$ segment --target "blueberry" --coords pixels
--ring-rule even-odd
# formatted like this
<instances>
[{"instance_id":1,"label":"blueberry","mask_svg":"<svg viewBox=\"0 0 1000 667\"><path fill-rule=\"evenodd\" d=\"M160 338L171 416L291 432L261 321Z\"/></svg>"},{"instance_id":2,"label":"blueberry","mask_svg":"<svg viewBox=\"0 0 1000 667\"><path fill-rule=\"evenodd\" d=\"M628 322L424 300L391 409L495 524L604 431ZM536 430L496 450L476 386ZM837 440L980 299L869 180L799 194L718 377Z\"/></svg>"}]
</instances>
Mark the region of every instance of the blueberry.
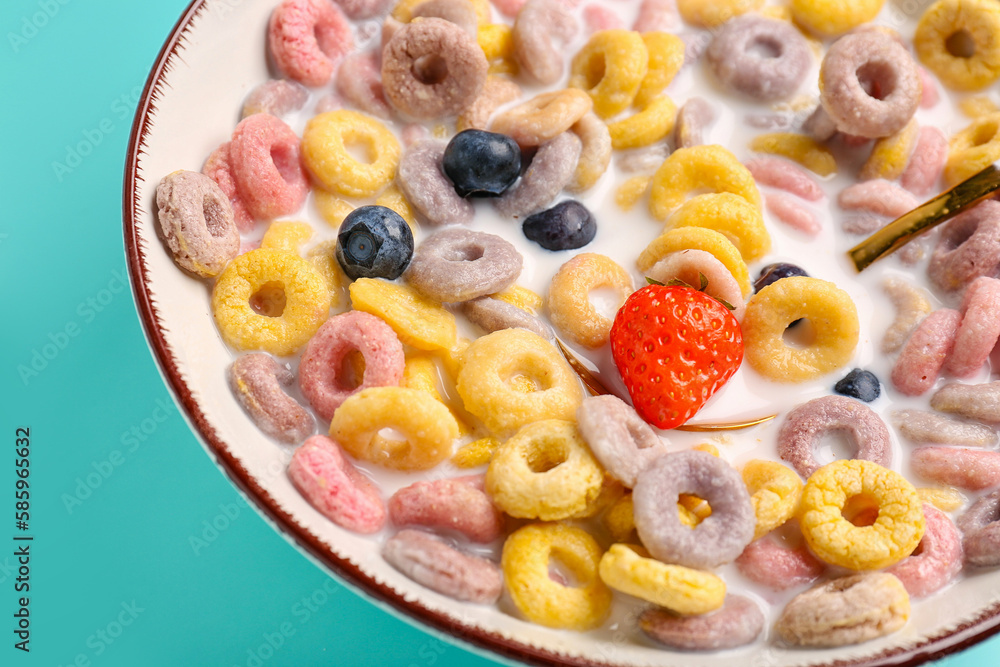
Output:
<instances>
[{"instance_id":1,"label":"blueberry","mask_svg":"<svg viewBox=\"0 0 1000 667\"><path fill-rule=\"evenodd\" d=\"M856 368L850 372L834 386L834 391L840 394L858 399L865 402L871 402L878 398L881 392L878 377L869 371Z\"/></svg>"},{"instance_id":2,"label":"blueberry","mask_svg":"<svg viewBox=\"0 0 1000 667\"><path fill-rule=\"evenodd\" d=\"M346 216L338 232L335 256L346 274L353 280L364 277L394 279L400 276L410 262L414 246L412 232L404 219L394 211L386 207L372 205L359 207Z\"/></svg>"},{"instance_id":3,"label":"blueberry","mask_svg":"<svg viewBox=\"0 0 1000 667\"><path fill-rule=\"evenodd\" d=\"M500 195L518 179L521 167L521 152L517 143L506 135L473 129L469 129L456 134L447 145L443 158L443 170L452 182L458 195L464 198L471 196L492 197Z\"/></svg>"},{"instance_id":4,"label":"blueberry","mask_svg":"<svg viewBox=\"0 0 1000 667\"><path fill-rule=\"evenodd\" d=\"M592 214L583 204L574 200L566 200L549 209L533 214L524 220L522 229L524 234L528 239L537 243L546 249L555 251L581 248L591 242L596 234L597 224Z\"/></svg>"},{"instance_id":5,"label":"blueberry","mask_svg":"<svg viewBox=\"0 0 1000 667\"><path fill-rule=\"evenodd\" d=\"M762 268L759 276L754 285L754 291L758 292L765 287L781 279L796 276L809 276L801 267L788 263L773 263Z\"/></svg>"}]
</instances>

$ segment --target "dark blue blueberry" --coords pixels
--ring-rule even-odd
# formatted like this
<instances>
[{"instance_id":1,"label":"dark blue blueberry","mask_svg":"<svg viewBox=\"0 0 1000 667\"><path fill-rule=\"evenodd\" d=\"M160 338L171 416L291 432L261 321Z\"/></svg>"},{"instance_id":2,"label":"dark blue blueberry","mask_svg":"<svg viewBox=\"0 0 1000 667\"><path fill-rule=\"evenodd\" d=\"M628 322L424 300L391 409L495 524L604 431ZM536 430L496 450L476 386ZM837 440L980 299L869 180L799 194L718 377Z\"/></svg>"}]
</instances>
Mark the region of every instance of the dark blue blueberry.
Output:
<instances>
[{"instance_id":1,"label":"dark blue blueberry","mask_svg":"<svg viewBox=\"0 0 1000 667\"><path fill-rule=\"evenodd\" d=\"M443 170L452 182L457 193L463 198L471 196L491 197L500 195L517 180L520 173L522 156L518 144L506 135L473 129L469 129L456 134L446 147L443 158Z\"/></svg>"},{"instance_id":2,"label":"dark blue blueberry","mask_svg":"<svg viewBox=\"0 0 1000 667\"><path fill-rule=\"evenodd\" d=\"M865 402L872 402L880 396L880 384L878 378L869 371L856 368L850 372L834 386L834 391L840 394L858 399Z\"/></svg>"},{"instance_id":3,"label":"dark blue blueberry","mask_svg":"<svg viewBox=\"0 0 1000 667\"><path fill-rule=\"evenodd\" d=\"M581 248L591 242L596 235L597 225L592 213L580 202L573 200L566 200L551 208L532 215L524 220L522 230L528 239L537 243L546 249L555 251Z\"/></svg>"},{"instance_id":4,"label":"dark blue blueberry","mask_svg":"<svg viewBox=\"0 0 1000 667\"><path fill-rule=\"evenodd\" d=\"M403 218L389 208L371 205L359 207L346 216L339 229L335 256L346 274L353 280L364 277L394 279L400 276L409 263L413 253L414 244L411 230Z\"/></svg>"},{"instance_id":5,"label":"dark blue blueberry","mask_svg":"<svg viewBox=\"0 0 1000 667\"><path fill-rule=\"evenodd\" d=\"M801 267L788 263L775 263L763 267L754 285L755 292L758 292L765 287L781 279L794 276L809 276Z\"/></svg>"}]
</instances>

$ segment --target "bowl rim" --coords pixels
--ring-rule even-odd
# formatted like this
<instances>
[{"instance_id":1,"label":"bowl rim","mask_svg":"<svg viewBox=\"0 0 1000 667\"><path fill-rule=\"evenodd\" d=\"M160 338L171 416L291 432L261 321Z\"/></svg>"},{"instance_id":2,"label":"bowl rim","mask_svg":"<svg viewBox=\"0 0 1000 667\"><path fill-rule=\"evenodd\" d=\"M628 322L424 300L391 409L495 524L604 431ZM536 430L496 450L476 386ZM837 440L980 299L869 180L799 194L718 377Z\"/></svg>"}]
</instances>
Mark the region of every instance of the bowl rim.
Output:
<instances>
[{"instance_id":1,"label":"bowl rim","mask_svg":"<svg viewBox=\"0 0 1000 667\"><path fill-rule=\"evenodd\" d=\"M191 0L169 33L146 80L131 126L124 170L122 201L124 245L128 272L138 316L155 361L175 400L183 410L196 435L236 487L288 538L358 592L381 607L387 605L422 629L426 627L470 644L469 648L483 650L503 658L541 666L562 665L569 667L616 667L612 663L554 652L512 639L466 623L421 604L418 597L411 600L365 573L360 567L342 557L282 508L248 471L236 454L214 429L181 375L178 362L161 331L158 307L147 282L146 248L137 228L137 220L146 213L139 198L138 184L144 181L140 165L146 138L152 130L158 98L172 58L176 57L185 35L213 0ZM1000 600L980 612L977 617L913 645L892 647L878 654L861 658L810 664L814 667L878 667L884 665L915 667L960 651L1000 633L1000 605Z\"/></svg>"}]
</instances>

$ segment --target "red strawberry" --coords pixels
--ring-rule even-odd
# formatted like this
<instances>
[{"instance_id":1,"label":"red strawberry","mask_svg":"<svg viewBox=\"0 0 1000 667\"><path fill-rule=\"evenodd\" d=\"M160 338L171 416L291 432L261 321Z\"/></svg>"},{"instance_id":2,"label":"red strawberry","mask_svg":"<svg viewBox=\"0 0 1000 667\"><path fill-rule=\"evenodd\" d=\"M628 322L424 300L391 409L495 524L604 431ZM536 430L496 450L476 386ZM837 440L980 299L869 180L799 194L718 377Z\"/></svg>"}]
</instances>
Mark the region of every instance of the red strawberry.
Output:
<instances>
[{"instance_id":1,"label":"red strawberry","mask_svg":"<svg viewBox=\"0 0 1000 667\"><path fill-rule=\"evenodd\" d=\"M646 286L631 295L617 313L610 334L613 357L639 415L648 422L662 429L675 428L690 419L735 373L743 360L743 342L739 324L730 311L719 301L690 287L654 284Z\"/></svg>"}]
</instances>

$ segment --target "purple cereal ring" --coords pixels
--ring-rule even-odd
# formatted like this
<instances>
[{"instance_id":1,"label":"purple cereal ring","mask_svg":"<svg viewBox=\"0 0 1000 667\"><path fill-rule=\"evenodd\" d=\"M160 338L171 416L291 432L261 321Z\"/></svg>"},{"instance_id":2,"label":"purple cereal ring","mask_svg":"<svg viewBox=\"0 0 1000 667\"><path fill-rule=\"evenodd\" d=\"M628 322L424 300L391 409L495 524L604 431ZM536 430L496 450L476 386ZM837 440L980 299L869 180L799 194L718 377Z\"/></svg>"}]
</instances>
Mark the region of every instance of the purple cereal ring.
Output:
<instances>
[{"instance_id":1,"label":"purple cereal ring","mask_svg":"<svg viewBox=\"0 0 1000 667\"><path fill-rule=\"evenodd\" d=\"M691 97L679 109L675 120L674 137L674 143L677 148L687 148L704 144L704 134L715 119L716 114L711 104L699 97Z\"/></svg>"},{"instance_id":2,"label":"purple cereal ring","mask_svg":"<svg viewBox=\"0 0 1000 667\"><path fill-rule=\"evenodd\" d=\"M765 205L768 211L778 220L789 227L797 230L810 237L816 237L822 229L822 225L814 212L807 207L798 197L782 192L771 192L765 194Z\"/></svg>"},{"instance_id":3,"label":"purple cereal ring","mask_svg":"<svg viewBox=\"0 0 1000 667\"><path fill-rule=\"evenodd\" d=\"M350 25L339 9L330 0L283 0L272 13L268 29L268 44L270 52L278 68L287 76L307 86L317 87L325 84L330 80L336 64L343 55L351 51L353 47L353 39Z\"/></svg>"},{"instance_id":4,"label":"purple cereal ring","mask_svg":"<svg viewBox=\"0 0 1000 667\"><path fill-rule=\"evenodd\" d=\"M638 622L643 632L654 641L674 649L693 651L711 651L728 649L746 645L754 641L763 631L765 624L765 616L757 604L747 597L736 595L726 595L722 608L704 615L682 616L661 608L647 609L640 614Z\"/></svg>"},{"instance_id":5,"label":"purple cereal ring","mask_svg":"<svg viewBox=\"0 0 1000 667\"><path fill-rule=\"evenodd\" d=\"M807 402L798 406L789 413L778 434L778 452L780 457L791 464L803 478L807 478L821 466L815 459L815 447L827 434L840 432L849 437L854 449L854 454L851 458L871 461L887 468L891 463L890 435L887 427L880 417L864 403L844 396L828 395Z\"/></svg>"},{"instance_id":6,"label":"purple cereal ring","mask_svg":"<svg viewBox=\"0 0 1000 667\"><path fill-rule=\"evenodd\" d=\"M456 227L452 227L437 232L422 241L415 251L405 274L405 280L422 294L440 302L462 302L502 291L514 283L521 271L523 260L521 255L511 243L496 235Z\"/></svg>"},{"instance_id":7,"label":"purple cereal ring","mask_svg":"<svg viewBox=\"0 0 1000 667\"><path fill-rule=\"evenodd\" d=\"M962 319L955 336L953 350L946 363L946 370L956 377L967 378L976 374L989 357L1000 336L1000 280L988 277L981 277L972 282L964 294L960 310Z\"/></svg>"},{"instance_id":8,"label":"purple cereal ring","mask_svg":"<svg viewBox=\"0 0 1000 667\"><path fill-rule=\"evenodd\" d=\"M916 195L923 196L930 192L938 181L947 159L948 151L948 142L943 132L938 128L931 126L920 126L917 141L913 152L900 180L902 186Z\"/></svg>"},{"instance_id":9,"label":"purple cereal ring","mask_svg":"<svg viewBox=\"0 0 1000 667\"><path fill-rule=\"evenodd\" d=\"M478 33L478 18L475 8L472 3L467 0L427 0L414 7L411 18L439 18L453 23L461 28L475 39Z\"/></svg>"},{"instance_id":10,"label":"purple cereal ring","mask_svg":"<svg viewBox=\"0 0 1000 667\"><path fill-rule=\"evenodd\" d=\"M795 549L784 546L773 540L766 537L752 542L735 561L738 571L752 582L777 591L781 591L813 582L824 573L826 566L808 551L804 544Z\"/></svg>"},{"instance_id":11,"label":"purple cereal ring","mask_svg":"<svg viewBox=\"0 0 1000 667\"><path fill-rule=\"evenodd\" d=\"M487 334L497 331L510 328L524 328L544 338L552 340L554 335L550 327L546 323L525 310L503 300L487 296L463 302L462 311L471 323L483 329Z\"/></svg>"},{"instance_id":12,"label":"purple cereal ring","mask_svg":"<svg viewBox=\"0 0 1000 667\"><path fill-rule=\"evenodd\" d=\"M930 481L973 491L982 490L1000 485L1000 453L987 450L951 447L925 446L914 449L911 458L911 465L915 474Z\"/></svg>"},{"instance_id":13,"label":"purple cereal ring","mask_svg":"<svg viewBox=\"0 0 1000 667\"><path fill-rule=\"evenodd\" d=\"M658 457L668 452L667 445L636 412L633 408L617 397L610 395L586 397L577 410L577 424L581 434L596 458L610 475L622 482L628 489L635 486L638 475Z\"/></svg>"},{"instance_id":14,"label":"purple cereal ring","mask_svg":"<svg viewBox=\"0 0 1000 667\"><path fill-rule=\"evenodd\" d=\"M474 101L481 91L486 80L489 66L484 54L475 39L455 24L438 18L426 18L400 27L386 45L382 57L382 82L386 96L391 105L401 112L419 119L434 119L456 115Z\"/></svg>"},{"instance_id":15,"label":"purple cereal ring","mask_svg":"<svg viewBox=\"0 0 1000 667\"><path fill-rule=\"evenodd\" d=\"M958 215L944 226L928 265L928 274L932 282L941 289L951 291L963 288L974 279L983 276L995 276L1000 266L1000 201L986 200L969 210Z\"/></svg>"},{"instance_id":16,"label":"purple cereal ring","mask_svg":"<svg viewBox=\"0 0 1000 667\"><path fill-rule=\"evenodd\" d=\"M393 4L391 0L334 0L340 7L347 16L355 20L375 17L385 13L388 7Z\"/></svg>"},{"instance_id":17,"label":"purple cereal ring","mask_svg":"<svg viewBox=\"0 0 1000 667\"><path fill-rule=\"evenodd\" d=\"M818 181L803 168L788 160L776 157L763 156L748 161L744 164L758 184L784 190L808 201L818 201L823 198L824 192Z\"/></svg>"},{"instance_id":18,"label":"purple cereal ring","mask_svg":"<svg viewBox=\"0 0 1000 667\"><path fill-rule=\"evenodd\" d=\"M336 80L336 89L340 97L366 113L384 119L389 119L392 113L384 93L378 61L378 53L355 53L345 57L337 71Z\"/></svg>"},{"instance_id":19,"label":"purple cereal ring","mask_svg":"<svg viewBox=\"0 0 1000 667\"><path fill-rule=\"evenodd\" d=\"M745 14L725 22L715 35L706 52L706 59L713 72L723 86L758 101L772 101L787 98L796 91L812 67L812 52L804 36L790 22L768 18L755 14Z\"/></svg>"},{"instance_id":20,"label":"purple cereal ring","mask_svg":"<svg viewBox=\"0 0 1000 667\"><path fill-rule=\"evenodd\" d=\"M981 567L991 567L1000 565L1000 488L976 501L958 520L957 527L963 534L963 544L966 562L971 565Z\"/></svg>"},{"instance_id":21,"label":"purple cereal ring","mask_svg":"<svg viewBox=\"0 0 1000 667\"><path fill-rule=\"evenodd\" d=\"M582 149L582 142L574 132L564 132L540 146L520 179L500 196L494 200L495 207L503 216L515 218L525 216L545 208L573 178Z\"/></svg>"},{"instance_id":22,"label":"purple cereal ring","mask_svg":"<svg viewBox=\"0 0 1000 667\"><path fill-rule=\"evenodd\" d=\"M576 19L557 0L528 0L518 13L512 29L512 41L514 58L525 73L540 84L549 85L556 83L563 75L565 64L564 48L575 36L579 29Z\"/></svg>"},{"instance_id":23,"label":"purple cereal ring","mask_svg":"<svg viewBox=\"0 0 1000 667\"><path fill-rule=\"evenodd\" d=\"M845 210L860 211L894 219L917 207L920 202L912 193L885 179L872 179L848 187L841 191L838 197L838 205Z\"/></svg>"},{"instance_id":24,"label":"purple cereal ring","mask_svg":"<svg viewBox=\"0 0 1000 667\"><path fill-rule=\"evenodd\" d=\"M259 113L243 119L235 128L230 146L231 169L237 188L251 215L260 220L270 220L280 216L295 213L303 204L310 190L309 182L301 161L300 140L293 130L281 120L269 114Z\"/></svg>"},{"instance_id":25,"label":"purple cereal ring","mask_svg":"<svg viewBox=\"0 0 1000 667\"><path fill-rule=\"evenodd\" d=\"M230 387L240 404L264 433L284 443L293 444L301 442L315 431L315 419L299 403L289 396L283 388L291 385L294 380L293 374L284 366L268 355L261 353L252 353L237 358L229 368L228 379Z\"/></svg>"},{"instance_id":26,"label":"purple cereal ring","mask_svg":"<svg viewBox=\"0 0 1000 667\"><path fill-rule=\"evenodd\" d=\"M890 379L895 389L908 396L920 396L933 386L953 348L955 335L962 320L960 312L950 309L941 309L933 312L924 319L905 343L900 354L892 368Z\"/></svg>"},{"instance_id":27,"label":"purple cereal ring","mask_svg":"<svg viewBox=\"0 0 1000 667\"><path fill-rule=\"evenodd\" d=\"M201 172L217 183L229 200L233 213L236 226L240 232L249 232L254 228L255 222L238 191L232 172L230 161L230 150L231 142L225 142L209 155Z\"/></svg>"},{"instance_id":28,"label":"purple cereal ring","mask_svg":"<svg viewBox=\"0 0 1000 667\"><path fill-rule=\"evenodd\" d=\"M458 196L452 183L444 173L442 166L444 153L446 146L445 142L434 139L423 139L415 142L403 153L397 172L397 181L407 199L427 223L436 226L448 224L459 224L471 222L474 215L474 208L471 202Z\"/></svg>"},{"instance_id":29,"label":"purple cereal ring","mask_svg":"<svg viewBox=\"0 0 1000 667\"><path fill-rule=\"evenodd\" d=\"M434 529L455 531L471 541L478 543L489 543L501 536L504 529L504 519L502 514L494 505L484 488L484 474L464 477L417 482L399 490L388 501L389 518L397 526L417 525Z\"/></svg>"},{"instance_id":30,"label":"purple cereal ring","mask_svg":"<svg viewBox=\"0 0 1000 667\"><path fill-rule=\"evenodd\" d=\"M443 595L459 600L480 603L494 603L502 591L502 580L500 568L494 563L486 559L465 554L450 546L438 538L418 530L402 530L384 543L382 554L387 562L412 580Z\"/></svg>"},{"instance_id":31,"label":"purple cereal ring","mask_svg":"<svg viewBox=\"0 0 1000 667\"><path fill-rule=\"evenodd\" d=\"M902 582L911 597L925 597L940 589L952 580L962 568L963 560L962 537L955 525L945 513L929 504L924 504L925 532L914 553L885 571L894 575Z\"/></svg>"},{"instance_id":32,"label":"purple cereal ring","mask_svg":"<svg viewBox=\"0 0 1000 667\"><path fill-rule=\"evenodd\" d=\"M393 330L381 319L365 312L352 310L331 318L320 327L305 348L299 367L299 384L304 396L323 419L330 420L338 407L351 395L366 388L382 386L397 386L402 378L405 361L402 345ZM360 383L353 382L354 378L346 378L345 361L351 352L359 352L364 358L364 373Z\"/></svg>"},{"instance_id":33,"label":"purple cereal ring","mask_svg":"<svg viewBox=\"0 0 1000 667\"><path fill-rule=\"evenodd\" d=\"M156 201L161 232L175 262L185 270L203 277L217 276L239 252L240 240L229 199L215 181L201 173L181 170L167 175L159 183L156 190Z\"/></svg>"},{"instance_id":34,"label":"purple cereal ring","mask_svg":"<svg viewBox=\"0 0 1000 667\"><path fill-rule=\"evenodd\" d=\"M901 130L912 118L920 102L921 86L918 68L909 52L890 35L877 31L847 34L831 45L822 62L820 70L820 96L821 104L841 132L867 138L875 138L889 136Z\"/></svg>"},{"instance_id":35,"label":"purple cereal ring","mask_svg":"<svg viewBox=\"0 0 1000 667\"><path fill-rule=\"evenodd\" d=\"M901 434L911 441L917 443L947 444L974 447L995 447L1000 439L994 429L986 425L954 419L931 411L909 410L899 410L892 413L892 419Z\"/></svg>"},{"instance_id":36,"label":"purple cereal ring","mask_svg":"<svg viewBox=\"0 0 1000 667\"><path fill-rule=\"evenodd\" d=\"M339 445L327 436L317 435L309 438L293 454L288 469L289 478L307 501L326 517L342 527L355 532L368 534L378 532L385 524L386 510L377 487L346 458Z\"/></svg>"},{"instance_id":37,"label":"purple cereal ring","mask_svg":"<svg viewBox=\"0 0 1000 667\"><path fill-rule=\"evenodd\" d=\"M252 90L245 99L242 107L241 118L257 113L267 113L274 116L281 116L303 108L309 96L309 91L299 83L284 79L271 79L259 85Z\"/></svg>"},{"instance_id":38,"label":"purple cereal ring","mask_svg":"<svg viewBox=\"0 0 1000 667\"><path fill-rule=\"evenodd\" d=\"M687 450L662 455L649 464L638 476L632 493L636 528L643 544L655 558L664 562L699 569L710 569L737 559L754 535L756 520L749 494L740 474L723 460L703 451ZM681 524L678 512L664 509L674 507L682 493L698 496L710 504L713 513L693 528Z\"/></svg>"},{"instance_id":39,"label":"purple cereal ring","mask_svg":"<svg viewBox=\"0 0 1000 667\"><path fill-rule=\"evenodd\" d=\"M1000 382L995 381L974 385L955 383L947 384L937 391L931 399L931 407L936 410L959 415L971 419L992 424L1000 424Z\"/></svg>"}]
</instances>

